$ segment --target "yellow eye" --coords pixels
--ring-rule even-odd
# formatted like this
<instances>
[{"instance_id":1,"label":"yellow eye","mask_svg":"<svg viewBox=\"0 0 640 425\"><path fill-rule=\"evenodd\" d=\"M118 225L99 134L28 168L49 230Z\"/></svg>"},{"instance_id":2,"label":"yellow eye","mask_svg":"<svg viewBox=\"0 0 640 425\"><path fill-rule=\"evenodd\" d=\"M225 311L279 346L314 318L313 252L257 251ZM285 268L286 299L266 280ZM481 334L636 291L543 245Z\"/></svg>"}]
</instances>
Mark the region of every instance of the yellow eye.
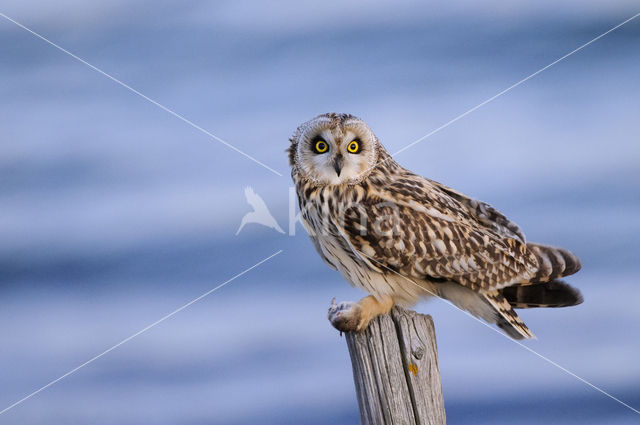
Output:
<instances>
[{"instance_id":1,"label":"yellow eye","mask_svg":"<svg viewBox=\"0 0 640 425\"><path fill-rule=\"evenodd\" d=\"M318 140L315 145L315 149L317 153L323 153L327 151L328 150L328 146L326 142L321 140Z\"/></svg>"},{"instance_id":2,"label":"yellow eye","mask_svg":"<svg viewBox=\"0 0 640 425\"><path fill-rule=\"evenodd\" d=\"M347 145L347 150L351 153L358 153L360 148L358 142L354 140L355 141L350 142L348 146Z\"/></svg>"}]
</instances>

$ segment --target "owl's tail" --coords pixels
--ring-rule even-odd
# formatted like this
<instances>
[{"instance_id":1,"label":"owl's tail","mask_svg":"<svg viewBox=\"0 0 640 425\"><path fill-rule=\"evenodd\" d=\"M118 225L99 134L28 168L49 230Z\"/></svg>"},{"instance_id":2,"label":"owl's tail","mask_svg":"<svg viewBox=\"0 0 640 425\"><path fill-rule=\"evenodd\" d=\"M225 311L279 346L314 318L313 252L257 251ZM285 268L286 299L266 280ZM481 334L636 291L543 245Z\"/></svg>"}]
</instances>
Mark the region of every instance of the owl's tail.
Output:
<instances>
[{"instance_id":1,"label":"owl's tail","mask_svg":"<svg viewBox=\"0 0 640 425\"><path fill-rule=\"evenodd\" d=\"M559 278L573 274L580 270L581 263L578 257L565 249L553 247L532 243L527 243L527 247L536 257L538 261L538 270L536 274L530 281L532 283L549 282Z\"/></svg>"},{"instance_id":2,"label":"owl's tail","mask_svg":"<svg viewBox=\"0 0 640 425\"><path fill-rule=\"evenodd\" d=\"M513 308L518 308L558 307L565 307L577 305L583 302L583 298L579 290L560 280L555 280L550 282L540 283L525 285L516 285L500 289L500 292Z\"/></svg>"},{"instance_id":3,"label":"owl's tail","mask_svg":"<svg viewBox=\"0 0 640 425\"><path fill-rule=\"evenodd\" d=\"M492 317L482 316L488 321L497 324L506 334L515 339L526 339L535 337L526 325L515 312L514 308L561 307L573 306L583 302L582 296L577 289L559 280L550 282L522 285L516 285L489 292L485 292L481 294L484 300L493 310Z\"/></svg>"},{"instance_id":4,"label":"owl's tail","mask_svg":"<svg viewBox=\"0 0 640 425\"><path fill-rule=\"evenodd\" d=\"M529 281L492 291L481 293L482 298L491 309L490 317L480 316L490 322L495 323L508 335L515 339L523 339L534 338L534 335L516 313L513 308L552 307L564 307L580 304L583 300L582 296L578 290L557 279L577 272L582 266L577 256L564 249L531 243L527 243L527 247L536 257L538 261L538 271Z\"/></svg>"},{"instance_id":5,"label":"owl's tail","mask_svg":"<svg viewBox=\"0 0 640 425\"><path fill-rule=\"evenodd\" d=\"M564 307L576 305L583 302L582 296L578 290L558 279L575 273L580 270L581 266L579 258L570 252L561 248L552 247L533 243L527 243L527 247L536 257L538 261L538 272L528 281L501 289L500 292L513 308L552 307Z\"/></svg>"}]
</instances>

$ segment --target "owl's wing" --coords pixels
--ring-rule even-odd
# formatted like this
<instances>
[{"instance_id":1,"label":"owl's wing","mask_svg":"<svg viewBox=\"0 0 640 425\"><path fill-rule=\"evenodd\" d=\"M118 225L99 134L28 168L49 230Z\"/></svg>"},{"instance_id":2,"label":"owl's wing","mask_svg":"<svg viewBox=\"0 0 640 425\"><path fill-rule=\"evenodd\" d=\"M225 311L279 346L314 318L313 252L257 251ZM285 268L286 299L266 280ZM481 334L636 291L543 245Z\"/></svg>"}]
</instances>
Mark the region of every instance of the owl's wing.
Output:
<instances>
[{"instance_id":1,"label":"owl's wing","mask_svg":"<svg viewBox=\"0 0 640 425\"><path fill-rule=\"evenodd\" d=\"M367 194L360 206L346 210L342 231L358 254L408 277L455 281L474 290L489 291L526 281L534 275L538 267L536 257L528 250L520 229L501 214L486 204L473 201L434 182L415 175L407 175L390 184L380 185L367 185Z\"/></svg>"},{"instance_id":2,"label":"owl's wing","mask_svg":"<svg viewBox=\"0 0 640 425\"><path fill-rule=\"evenodd\" d=\"M517 239L522 242L526 242L524 234L517 224L507 219L505 216L490 205L484 202L470 198L467 196L435 181L428 181L442 192L458 201L469 213L473 217L480 223L488 227L495 232L504 236Z\"/></svg>"}]
</instances>

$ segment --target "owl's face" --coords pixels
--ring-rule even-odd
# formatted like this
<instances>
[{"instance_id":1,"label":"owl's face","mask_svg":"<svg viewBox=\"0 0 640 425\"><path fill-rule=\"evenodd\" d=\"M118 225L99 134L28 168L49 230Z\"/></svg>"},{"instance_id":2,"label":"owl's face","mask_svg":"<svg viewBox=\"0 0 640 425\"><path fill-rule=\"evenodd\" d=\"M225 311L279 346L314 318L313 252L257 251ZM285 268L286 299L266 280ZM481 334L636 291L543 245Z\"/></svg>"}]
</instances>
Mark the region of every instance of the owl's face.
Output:
<instances>
[{"instance_id":1,"label":"owl's face","mask_svg":"<svg viewBox=\"0 0 640 425\"><path fill-rule=\"evenodd\" d=\"M330 185L356 183L362 179L371 169L375 165L378 143L377 139L369 127L360 119L350 115L329 113L321 115L301 125L296 131L291 140L292 144L289 151L291 163L305 177L321 185Z\"/></svg>"}]
</instances>

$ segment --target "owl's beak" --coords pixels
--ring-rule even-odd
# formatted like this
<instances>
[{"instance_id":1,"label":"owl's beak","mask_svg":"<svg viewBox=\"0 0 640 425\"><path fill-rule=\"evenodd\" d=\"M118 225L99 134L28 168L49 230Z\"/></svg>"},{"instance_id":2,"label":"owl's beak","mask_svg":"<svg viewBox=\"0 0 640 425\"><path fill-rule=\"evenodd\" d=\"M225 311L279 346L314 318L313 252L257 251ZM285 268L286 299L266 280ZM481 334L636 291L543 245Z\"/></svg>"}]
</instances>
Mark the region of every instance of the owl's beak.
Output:
<instances>
[{"instance_id":1,"label":"owl's beak","mask_svg":"<svg viewBox=\"0 0 640 425\"><path fill-rule=\"evenodd\" d=\"M343 158L342 154L338 154L335 158L333 164L338 177L340 176L341 171L343 164Z\"/></svg>"}]
</instances>

